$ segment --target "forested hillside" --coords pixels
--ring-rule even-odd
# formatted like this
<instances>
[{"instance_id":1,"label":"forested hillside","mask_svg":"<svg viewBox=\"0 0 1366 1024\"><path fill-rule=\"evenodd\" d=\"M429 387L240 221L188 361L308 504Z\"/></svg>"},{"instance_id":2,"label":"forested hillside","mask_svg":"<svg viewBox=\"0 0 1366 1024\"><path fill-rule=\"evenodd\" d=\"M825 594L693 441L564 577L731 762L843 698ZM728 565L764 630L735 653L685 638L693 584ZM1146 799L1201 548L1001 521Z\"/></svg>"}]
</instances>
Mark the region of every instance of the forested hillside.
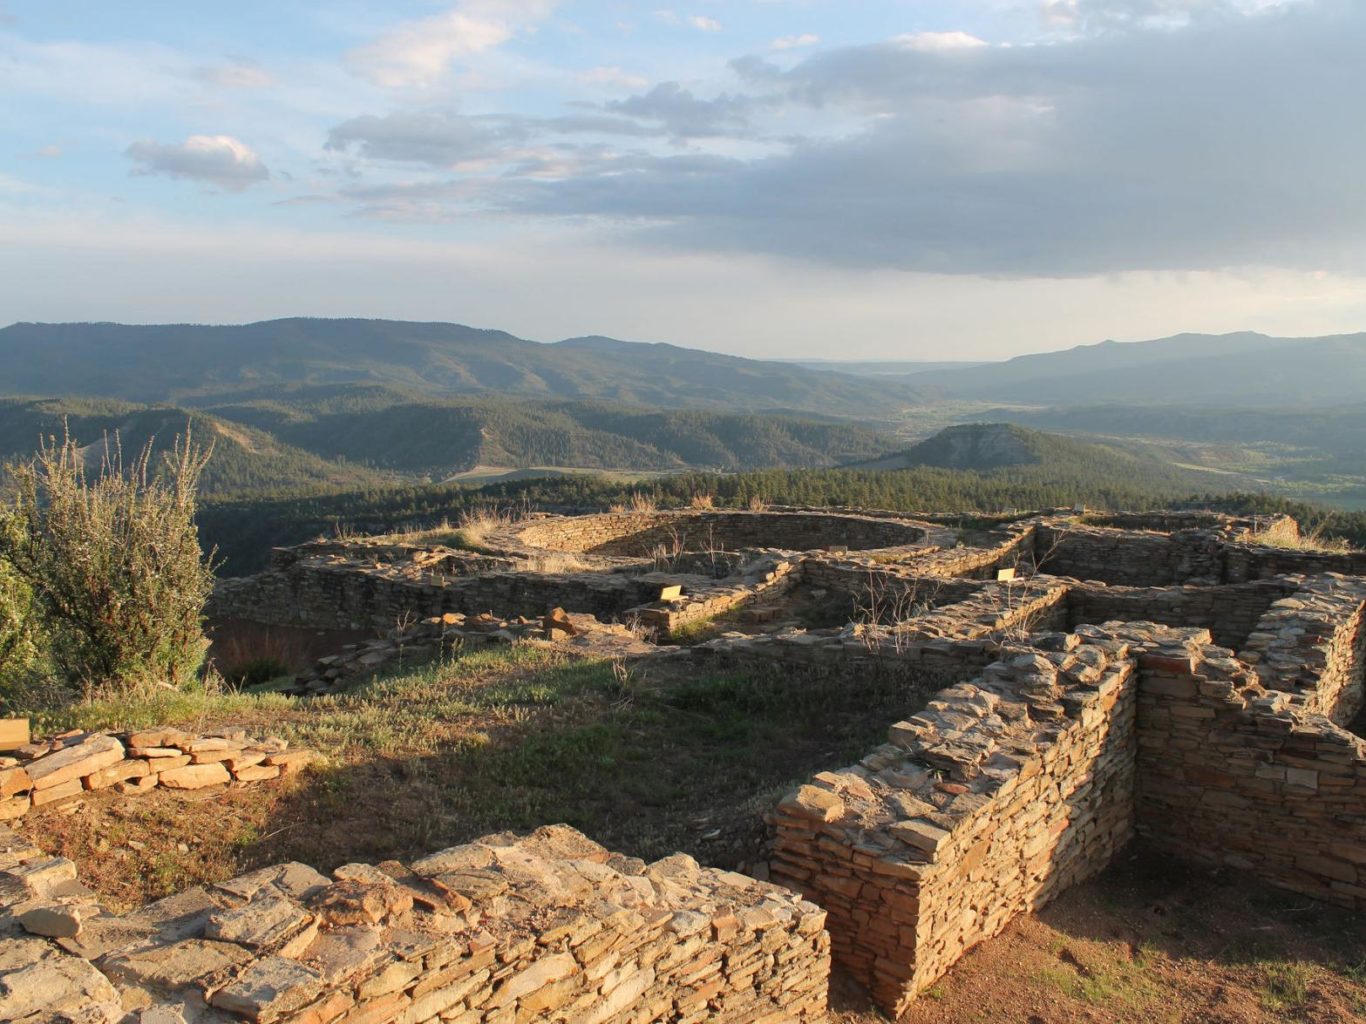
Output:
<instances>
[{"instance_id":1,"label":"forested hillside","mask_svg":"<svg viewBox=\"0 0 1366 1024\"><path fill-rule=\"evenodd\" d=\"M903 381L865 378L663 344L634 343L599 337L579 338L548 344L457 324L378 320L293 318L239 325L16 324L0 329L0 360L8 369L4 388L11 394L50 395L77 394L140 401L202 404L219 396L268 397L291 385L380 384L432 395L503 393L542 399L582 399L658 407L762 410L781 409L860 417L897 412L920 397Z\"/></svg>"}]
</instances>

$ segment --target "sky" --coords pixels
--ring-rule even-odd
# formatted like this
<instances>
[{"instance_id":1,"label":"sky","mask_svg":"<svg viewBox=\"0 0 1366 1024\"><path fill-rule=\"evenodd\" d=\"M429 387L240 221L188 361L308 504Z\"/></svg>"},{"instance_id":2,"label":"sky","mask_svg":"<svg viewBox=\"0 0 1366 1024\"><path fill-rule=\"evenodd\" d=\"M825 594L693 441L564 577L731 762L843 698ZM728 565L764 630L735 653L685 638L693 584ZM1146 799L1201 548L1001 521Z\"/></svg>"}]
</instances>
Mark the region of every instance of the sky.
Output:
<instances>
[{"instance_id":1,"label":"sky","mask_svg":"<svg viewBox=\"0 0 1366 1024\"><path fill-rule=\"evenodd\" d=\"M664 0L397 0L393 2L0 0L0 321L242 322L293 315L449 320L544 340L598 333L765 358L990 359L1111 339L1132 340L1189 331L1311 335L1366 330L1366 3L1355 0Z\"/></svg>"}]
</instances>

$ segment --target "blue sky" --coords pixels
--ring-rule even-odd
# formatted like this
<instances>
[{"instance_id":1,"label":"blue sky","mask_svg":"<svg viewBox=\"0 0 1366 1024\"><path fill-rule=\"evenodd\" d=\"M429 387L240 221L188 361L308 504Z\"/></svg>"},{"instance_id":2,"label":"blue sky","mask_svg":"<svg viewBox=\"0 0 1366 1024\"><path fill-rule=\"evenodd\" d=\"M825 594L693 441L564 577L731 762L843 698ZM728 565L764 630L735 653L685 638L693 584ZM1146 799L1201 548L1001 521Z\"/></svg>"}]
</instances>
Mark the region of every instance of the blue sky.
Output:
<instances>
[{"instance_id":1,"label":"blue sky","mask_svg":"<svg viewBox=\"0 0 1366 1024\"><path fill-rule=\"evenodd\" d=\"M679 4L529 0L385 3L122 3L0 0L0 320L243 321L289 314L455 320L547 339L594 332L768 357L989 358L1116 337L1142 338L1189 330L1314 334L1366 329L1366 60L1366 10L1350 0L980 0L976 2L771 0Z\"/></svg>"}]
</instances>

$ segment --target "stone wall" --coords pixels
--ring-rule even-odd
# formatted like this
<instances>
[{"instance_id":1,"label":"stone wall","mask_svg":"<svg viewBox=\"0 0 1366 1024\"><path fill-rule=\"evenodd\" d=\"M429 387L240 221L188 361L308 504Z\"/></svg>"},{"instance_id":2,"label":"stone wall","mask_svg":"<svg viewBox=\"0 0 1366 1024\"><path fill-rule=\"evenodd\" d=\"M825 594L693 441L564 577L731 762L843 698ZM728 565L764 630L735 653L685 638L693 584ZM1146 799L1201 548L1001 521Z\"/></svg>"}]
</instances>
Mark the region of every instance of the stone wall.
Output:
<instances>
[{"instance_id":1,"label":"stone wall","mask_svg":"<svg viewBox=\"0 0 1366 1024\"><path fill-rule=\"evenodd\" d=\"M206 612L214 619L241 618L260 622L324 629L392 628L400 622L452 613L474 615L490 611L502 616L540 617L557 606L587 613L606 621L621 618L632 609L657 600L664 585L682 583L688 591L714 584L705 577L665 573L626 574L608 573L539 574L498 570L475 576L413 578L375 566L321 557L302 559L248 578L218 580Z\"/></svg>"},{"instance_id":2,"label":"stone wall","mask_svg":"<svg viewBox=\"0 0 1366 1024\"><path fill-rule=\"evenodd\" d=\"M1366 674L1366 630L1362 624L1366 613L1366 580L1334 574L1306 579L1293 593L1271 604L1238 654L1241 660L1256 667L1258 678L1267 689L1287 692L1304 711L1325 716L1340 725L1353 721L1366 702L1362 679ZM1216 632L1215 641L1223 646L1234 646L1221 640Z\"/></svg>"},{"instance_id":3,"label":"stone wall","mask_svg":"<svg viewBox=\"0 0 1366 1024\"><path fill-rule=\"evenodd\" d=\"M943 691L920 713L890 728L889 741L851 768L822 774L787 798L779 807L771 876L825 907L836 961L866 985L884 1011L896 1015L972 945L999 932L1016 914L1039 906L1071 884L1103 869L1130 834L1132 825L1134 685L1126 650L1078 643L1076 637L1058 635L989 667L982 677Z\"/></svg>"},{"instance_id":4,"label":"stone wall","mask_svg":"<svg viewBox=\"0 0 1366 1024\"><path fill-rule=\"evenodd\" d=\"M252 739L241 729L222 730L202 735L192 734L176 729L155 729L128 733L74 732L21 747L17 757L0 757L0 820L18 819L33 809L80 797L92 791L112 789L121 794L134 795L156 789L195 790L217 785L257 783L289 775L314 759L311 750L289 749L287 741L278 738Z\"/></svg>"},{"instance_id":5,"label":"stone wall","mask_svg":"<svg viewBox=\"0 0 1366 1024\"><path fill-rule=\"evenodd\" d=\"M1208 628L1221 646L1239 648L1248 639L1273 603L1296 593L1299 588L1298 580L1277 579L1218 586L1132 587L1077 584L1071 586L1067 598L1069 626L1117 621L1150 621L1172 626L1191 626Z\"/></svg>"},{"instance_id":6,"label":"stone wall","mask_svg":"<svg viewBox=\"0 0 1366 1024\"><path fill-rule=\"evenodd\" d=\"M506 547L504 533L515 540L519 548L639 558L649 557L654 549L691 552L709 550L732 551L761 548L800 551L844 547L853 550L911 547L923 543L927 532L924 525L886 518L816 512L753 512L729 510L703 511L678 510L653 512L628 512L548 518L491 535L487 543L500 550Z\"/></svg>"},{"instance_id":7,"label":"stone wall","mask_svg":"<svg viewBox=\"0 0 1366 1024\"><path fill-rule=\"evenodd\" d=\"M0 1019L145 1024L247 1020L259 1024L502 1024L551 1020L590 1024L644 1024L651 1021L777 1024L824 1019L830 949L822 910L786 890L676 855L651 864L613 854L565 826L542 828L528 837L494 836L424 858L410 866L346 864L327 877L302 864L279 864L206 888L196 888L119 917L103 913L76 881L72 862L46 856L0 827L0 920L5 932L34 935L9 941L0 962Z\"/></svg>"},{"instance_id":8,"label":"stone wall","mask_svg":"<svg viewBox=\"0 0 1366 1024\"><path fill-rule=\"evenodd\" d=\"M1139 767L1137 790L1138 830L1152 842L1185 858L1233 867L1277 886L1366 912L1366 741L1296 706L1290 694L1264 689L1251 669L1197 635L1180 650L1153 654L1143 662L1138 715Z\"/></svg>"},{"instance_id":9,"label":"stone wall","mask_svg":"<svg viewBox=\"0 0 1366 1024\"><path fill-rule=\"evenodd\" d=\"M1128 586L1161 587L1194 582L1215 583L1223 581L1222 556L1224 542L1216 531L1193 531L1178 534L1144 533L1085 526L1074 523L1045 522L1038 527L1036 549L1042 571L1055 575Z\"/></svg>"},{"instance_id":10,"label":"stone wall","mask_svg":"<svg viewBox=\"0 0 1366 1024\"><path fill-rule=\"evenodd\" d=\"M1290 574L1315 575L1334 573L1366 576L1366 552L1337 552L1307 551L1256 543L1256 537L1294 532L1282 526L1294 520L1236 520L1221 518L1218 528L1187 529L1169 533L1133 532L1056 518L1040 520L1035 547L1042 570L1052 574L1121 585L1162 587L1183 584L1239 583ZM1126 517L1109 517L1123 523Z\"/></svg>"}]
</instances>

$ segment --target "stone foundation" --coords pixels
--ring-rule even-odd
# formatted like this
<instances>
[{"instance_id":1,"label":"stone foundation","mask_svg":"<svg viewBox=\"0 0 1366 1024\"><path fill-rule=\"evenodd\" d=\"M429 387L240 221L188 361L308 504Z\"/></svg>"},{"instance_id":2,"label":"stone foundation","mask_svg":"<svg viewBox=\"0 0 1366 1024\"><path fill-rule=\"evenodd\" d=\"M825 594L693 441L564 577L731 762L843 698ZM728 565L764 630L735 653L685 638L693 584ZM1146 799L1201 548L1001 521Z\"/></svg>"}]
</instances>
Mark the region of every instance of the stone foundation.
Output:
<instances>
[{"instance_id":1,"label":"stone foundation","mask_svg":"<svg viewBox=\"0 0 1366 1024\"><path fill-rule=\"evenodd\" d=\"M570 1021L580 1024L645 1024L653 1021L776 1024L822 1020L826 1006L830 950L822 910L781 888L675 856L651 864L615 855L564 826L542 828L528 837L495 836L431 855L409 866L347 864L326 877L302 864L277 864L208 888L195 888L122 916L106 915L77 883L72 862L45 856L0 826L0 930L9 935L0 958L0 1017L6 1020L160 1024L244 1020L260 1024L509 1024L534 1021Z\"/></svg>"},{"instance_id":2,"label":"stone foundation","mask_svg":"<svg viewBox=\"0 0 1366 1024\"><path fill-rule=\"evenodd\" d=\"M288 748L287 742L278 738L252 739L241 729L222 730L204 735L190 734L177 729L157 729L123 733L70 733L20 748L17 757L0 757L0 820L14 820L37 808L74 799L93 791L112 789L123 795L135 795L155 789L194 790L217 786L264 782L294 773L314 759L313 751Z\"/></svg>"}]
</instances>

